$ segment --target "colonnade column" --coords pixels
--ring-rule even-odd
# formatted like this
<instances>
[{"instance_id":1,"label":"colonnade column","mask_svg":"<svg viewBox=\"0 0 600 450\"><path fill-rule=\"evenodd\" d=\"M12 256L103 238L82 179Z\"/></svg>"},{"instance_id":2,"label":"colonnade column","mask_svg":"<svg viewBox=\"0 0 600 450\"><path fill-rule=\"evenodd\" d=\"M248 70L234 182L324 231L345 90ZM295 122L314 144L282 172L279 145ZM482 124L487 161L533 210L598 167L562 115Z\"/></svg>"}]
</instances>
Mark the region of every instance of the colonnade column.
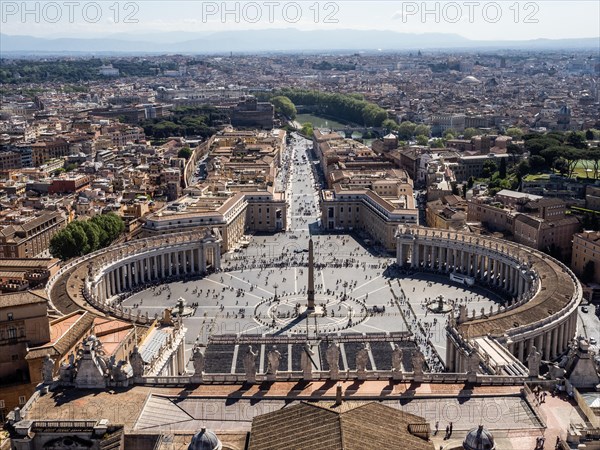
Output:
<instances>
[{"instance_id":1,"label":"colonnade column","mask_svg":"<svg viewBox=\"0 0 600 450\"><path fill-rule=\"evenodd\" d=\"M562 353L565 347L564 339L565 333L565 328L566 322L563 322L560 326L558 332L558 353Z\"/></svg>"},{"instance_id":2,"label":"colonnade column","mask_svg":"<svg viewBox=\"0 0 600 450\"><path fill-rule=\"evenodd\" d=\"M214 263L215 267L216 270L220 270L221 266L220 264L221 256L221 252L220 245L217 243L215 243L215 259Z\"/></svg>"},{"instance_id":3,"label":"colonnade column","mask_svg":"<svg viewBox=\"0 0 600 450\"><path fill-rule=\"evenodd\" d=\"M525 343L524 341L520 341L518 344L518 357L519 361L523 361L524 359Z\"/></svg>"},{"instance_id":4,"label":"colonnade column","mask_svg":"<svg viewBox=\"0 0 600 450\"><path fill-rule=\"evenodd\" d=\"M511 266L509 272L509 291L514 297L514 292L515 280L516 276L514 267Z\"/></svg>"},{"instance_id":5,"label":"colonnade column","mask_svg":"<svg viewBox=\"0 0 600 450\"><path fill-rule=\"evenodd\" d=\"M121 267L117 267L115 270L116 281L117 289L118 293L121 293L123 291L121 283Z\"/></svg>"},{"instance_id":6,"label":"colonnade column","mask_svg":"<svg viewBox=\"0 0 600 450\"><path fill-rule=\"evenodd\" d=\"M204 272L206 272L207 266L206 259L205 248L206 247L202 246L200 248L200 260L203 273Z\"/></svg>"}]
</instances>

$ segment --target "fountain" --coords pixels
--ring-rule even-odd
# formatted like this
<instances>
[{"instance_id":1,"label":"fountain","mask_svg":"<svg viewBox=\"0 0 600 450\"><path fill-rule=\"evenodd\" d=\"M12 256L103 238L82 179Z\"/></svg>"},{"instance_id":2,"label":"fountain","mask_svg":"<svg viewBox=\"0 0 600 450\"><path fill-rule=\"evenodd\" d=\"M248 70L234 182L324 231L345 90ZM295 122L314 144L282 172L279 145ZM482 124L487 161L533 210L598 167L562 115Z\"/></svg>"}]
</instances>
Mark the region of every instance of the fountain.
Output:
<instances>
[{"instance_id":1,"label":"fountain","mask_svg":"<svg viewBox=\"0 0 600 450\"><path fill-rule=\"evenodd\" d=\"M439 313L443 314L448 313L453 309L452 305L447 301L445 299L443 295L439 295L436 299L429 301L426 306L427 306L428 310L434 313Z\"/></svg>"}]
</instances>

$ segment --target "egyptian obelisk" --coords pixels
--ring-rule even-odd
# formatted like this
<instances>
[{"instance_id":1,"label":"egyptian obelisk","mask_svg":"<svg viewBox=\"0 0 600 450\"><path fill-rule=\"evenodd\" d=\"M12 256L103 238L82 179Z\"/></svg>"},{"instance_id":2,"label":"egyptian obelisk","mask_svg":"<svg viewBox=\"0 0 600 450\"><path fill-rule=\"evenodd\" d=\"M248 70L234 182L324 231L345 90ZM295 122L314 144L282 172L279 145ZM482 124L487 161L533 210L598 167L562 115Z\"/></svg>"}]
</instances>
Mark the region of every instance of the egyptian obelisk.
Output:
<instances>
[{"instance_id":1,"label":"egyptian obelisk","mask_svg":"<svg viewBox=\"0 0 600 450\"><path fill-rule=\"evenodd\" d=\"M309 245L308 252L309 250L308 259L308 283L307 298L308 302L307 307L307 311L311 312L315 310L314 287L314 267L313 244L312 237L309 241Z\"/></svg>"}]
</instances>

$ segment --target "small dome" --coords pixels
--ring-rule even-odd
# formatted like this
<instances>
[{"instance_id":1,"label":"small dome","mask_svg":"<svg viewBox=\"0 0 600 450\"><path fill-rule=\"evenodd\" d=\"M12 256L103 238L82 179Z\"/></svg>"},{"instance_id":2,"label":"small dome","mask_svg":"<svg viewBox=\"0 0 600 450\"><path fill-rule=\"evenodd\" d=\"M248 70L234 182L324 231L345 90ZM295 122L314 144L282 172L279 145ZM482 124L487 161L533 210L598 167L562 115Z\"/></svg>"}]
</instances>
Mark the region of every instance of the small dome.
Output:
<instances>
[{"instance_id":1,"label":"small dome","mask_svg":"<svg viewBox=\"0 0 600 450\"><path fill-rule=\"evenodd\" d=\"M460 83L463 84L479 84L480 82L480 80L479 80L473 76L467 76L461 80Z\"/></svg>"},{"instance_id":2,"label":"small dome","mask_svg":"<svg viewBox=\"0 0 600 450\"><path fill-rule=\"evenodd\" d=\"M199 432L194 435L188 447L188 450L222 450L222 445L215 433L203 427Z\"/></svg>"},{"instance_id":3,"label":"small dome","mask_svg":"<svg viewBox=\"0 0 600 450\"><path fill-rule=\"evenodd\" d=\"M495 445L493 435L481 425L477 428L475 428L468 432L464 440L463 445L464 450L495 450Z\"/></svg>"}]
</instances>

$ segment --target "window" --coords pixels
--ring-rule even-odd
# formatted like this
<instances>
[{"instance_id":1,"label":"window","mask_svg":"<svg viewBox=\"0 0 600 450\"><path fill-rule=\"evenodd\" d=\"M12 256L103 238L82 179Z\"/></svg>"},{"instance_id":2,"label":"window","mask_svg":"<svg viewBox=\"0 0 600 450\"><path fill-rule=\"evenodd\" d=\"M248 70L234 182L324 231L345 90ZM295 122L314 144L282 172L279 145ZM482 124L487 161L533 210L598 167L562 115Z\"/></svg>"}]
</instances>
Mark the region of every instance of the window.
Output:
<instances>
[{"instance_id":1,"label":"window","mask_svg":"<svg viewBox=\"0 0 600 450\"><path fill-rule=\"evenodd\" d=\"M16 328L12 327L10 329L9 327L7 331L8 335L8 338L11 339L16 339L17 337L17 332Z\"/></svg>"},{"instance_id":2,"label":"window","mask_svg":"<svg viewBox=\"0 0 600 450\"><path fill-rule=\"evenodd\" d=\"M26 402L26 397L24 396L19 396L19 405L24 405Z\"/></svg>"},{"instance_id":3,"label":"window","mask_svg":"<svg viewBox=\"0 0 600 450\"><path fill-rule=\"evenodd\" d=\"M5 407L5 402L4 400L0 400L0 409L4 409Z\"/></svg>"},{"instance_id":4,"label":"window","mask_svg":"<svg viewBox=\"0 0 600 450\"><path fill-rule=\"evenodd\" d=\"M13 318L13 313L7 313L7 319L8 321L12 321L14 317Z\"/></svg>"},{"instance_id":5,"label":"window","mask_svg":"<svg viewBox=\"0 0 600 450\"><path fill-rule=\"evenodd\" d=\"M15 354L11 355L12 362L13 361L18 361L19 357L18 354Z\"/></svg>"}]
</instances>

